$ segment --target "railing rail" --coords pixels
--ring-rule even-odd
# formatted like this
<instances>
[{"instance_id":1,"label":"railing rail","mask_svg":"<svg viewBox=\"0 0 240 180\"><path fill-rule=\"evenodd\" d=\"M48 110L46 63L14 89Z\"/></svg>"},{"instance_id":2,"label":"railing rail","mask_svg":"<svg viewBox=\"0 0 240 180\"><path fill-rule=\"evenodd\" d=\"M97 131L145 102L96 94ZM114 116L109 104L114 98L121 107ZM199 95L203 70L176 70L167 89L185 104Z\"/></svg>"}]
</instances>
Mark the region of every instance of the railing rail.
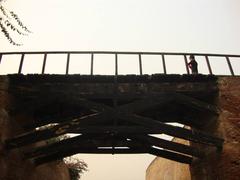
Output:
<instances>
[{"instance_id":1,"label":"railing rail","mask_svg":"<svg viewBox=\"0 0 240 180\"><path fill-rule=\"evenodd\" d=\"M20 64L19 63L18 74L22 73L22 68L24 63L24 59L26 55L43 55L43 60L42 69L41 73L44 74L46 65L47 58L49 54L65 54L67 55L66 62L66 68L65 75L69 74L69 69L71 57L72 54L88 54L91 56L90 75L93 75L94 69L94 55L101 54L106 54L104 55L110 54L115 55L115 74L117 77L118 73L118 63L119 59L118 56L121 55L136 55L138 56L139 64L139 74L142 75L143 73L142 56L145 55L156 55L160 56L162 60L163 72L165 74L167 74L166 60L165 57L168 56L182 56L185 64L187 74L190 74L188 63L187 56L192 55L205 57L208 70L209 74L213 74L212 69L210 62L209 57L224 57L226 60L228 67L229 70L232 76L236 75L235 74L233 69L232 66L230 58L240 58L240 55L226 54L222 54L200 53L185 53L173 52L175 53L169 52L138 52L118 51L34 51L30 52L0 52L0 65L1 63L2 57L6 55L21 55Z\"/></svg>"}]
</instances>

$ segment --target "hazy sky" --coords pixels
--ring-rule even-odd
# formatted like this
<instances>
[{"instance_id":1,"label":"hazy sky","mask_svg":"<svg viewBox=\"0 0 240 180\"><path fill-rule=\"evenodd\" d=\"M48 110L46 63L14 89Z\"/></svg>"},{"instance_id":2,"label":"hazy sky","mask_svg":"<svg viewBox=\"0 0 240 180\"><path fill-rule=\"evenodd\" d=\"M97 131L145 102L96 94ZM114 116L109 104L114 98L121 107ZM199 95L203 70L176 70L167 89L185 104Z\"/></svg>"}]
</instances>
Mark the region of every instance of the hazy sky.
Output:
<instances>
[{"instance_id":1,"label":"hazy sky","mask_svg":"<svg viewBox=\"0 0 240 180\"><path fill-rule=\"evenodd\" d=\"M19 47L15 47L9 44L2 34L0 34L0 51L20 51L24 50L28 51L51 50L93 50L144 51L190 52L240 54L240 23L239 19L240 15L240 0L203 0L199 1L193 0L118 0L93 0L89 1L77 0L71 0L71 2L64 0L39 1L29 0L6 0L5 5L8 9L13 10L20 16L22 21L34 32L27 37L13 36L16 41L25 45ZM113 74L114 57L105 58L104 65L100 59L95 62L96 68L94 72L98 74L102 73ZM175 60L174 65L171 57L167 57L167 68L169 73L185 73L184 63L182 57L176 57L179 61ZM163 72L159 56L152 60L148 60L144 62L144 73ZM137 56L129 65L128 60L121 60L119 65L120 67L119 73L129 73L125 67L130 65L131 73L139 73L137 62ZM216 60L212 57L213 72L220 75L223 71L229 73L225 59ZM53 59L58 59L59 70L48 61L46 72L64 73L64 69L66 57L63 57L53 57ZM89 73L89 63L77 67L72 59L69 70L73 73L79 73L79 70L82 66L81 73ZM199 58L199 73L208 73L206 64L204 59ZM16 65L5 66L4 60L0 69L1 73L9 68L16 72L18 63L12 63ZM29 62L25 61L23 65L29 65L26 67L32 67L30 71L23 68L24 73L32 73L36 68L30 65L33 61ZM234 59L232 63L235 71L240 72L240 63ZM40 59L35 58L34 65L39 64L38 67L42 64L42 57L37 57ZM36 71L40 72L41 68Z\"/></svg>"},{"instance_id":2,"label":"hazy sky","mask_svg":"<svg viewBox=\"0 0 240 180\"><path fill-rule=\"evenodd\" d=\"M34 33L28 37L22 39L18 38L15 40L24 43L24 46L15 48L7 43L1 34L1 51L8 50L45 50L97 50L160 51L202 52L229 53L240 54L240 48L239 44L240 40L240 23L239 19L240 15L240 0L203 0L199 1L195 0L105 0L90 0L92 1L76 0L67 1L65 0L38 1L30 0L9 0L5 3L8 9L12 9L20 16L22 20Z\"/></svg>"},{"instance_id":3,"label":"hazy sky","mask_svg":"<svg viewBox=\"0 0 240 180\"><path fill-rule=\"evenodd\" d=\"M13 10L20 16L22 21L34 32L27 37L15 37L15 41L25 44L20 47L15 47L9 44L3 35L0 33L0 51L21 51L64 50L100 50L135 51L157 51L180 52L191 52L240 54L240 0L121 0L73 0L69 1L63 0L8 0L4 3L9 10ZM83 155L82 157L89 165L90 171L84 175L83 180L94 180L98 179L105 180L144 180L146 167L153 158L151 155L131 155L111 156L99 155L95 156ZM215 73L222 72L224 67L224 61L217 60ZM11 68L16 72L15 65L5 66L3 61L0 67L1 72L5 70L9 72ZM240 71L240 59L232 61L235 70ZM145 73L154 73L156 64L145 68ZM207 73L206 68L200 63L200 72ZM184 68L176 70L176 64L173 69L175 73L181 73ZM134 62L128 64L131 70L135 67ZM129 70L123 64L121 69ZM99 61L100 66L107 66ZM58 67L61 67L60 57ZM51 72L50 68L45 70ZM63 74L64 70L58 72ZM97 72L103 70L100 68ZM31 71L26 70L26 73Z\"/></svg>"}]
</instances>

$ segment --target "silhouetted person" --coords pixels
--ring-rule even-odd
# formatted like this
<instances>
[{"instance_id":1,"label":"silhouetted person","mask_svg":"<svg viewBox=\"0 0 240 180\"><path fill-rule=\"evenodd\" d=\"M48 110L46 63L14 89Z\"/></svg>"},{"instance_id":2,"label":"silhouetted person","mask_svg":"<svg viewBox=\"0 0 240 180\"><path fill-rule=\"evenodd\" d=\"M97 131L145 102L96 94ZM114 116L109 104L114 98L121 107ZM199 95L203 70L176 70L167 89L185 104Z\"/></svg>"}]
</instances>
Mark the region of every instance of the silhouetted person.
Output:
<instances>
[{"instance_id":1,"label":"silhouetted person","mask_svg":"<svg viewBox=\"0 0 240 180\"><path fill-rule=\"evenodd\" d=\"M193 75L194 74L198 74L198 64L195 59L194 55L190 55L189 60L190 58L190 63L189 61L188 66L191 70Z\"/></svg>"}]
</instances>

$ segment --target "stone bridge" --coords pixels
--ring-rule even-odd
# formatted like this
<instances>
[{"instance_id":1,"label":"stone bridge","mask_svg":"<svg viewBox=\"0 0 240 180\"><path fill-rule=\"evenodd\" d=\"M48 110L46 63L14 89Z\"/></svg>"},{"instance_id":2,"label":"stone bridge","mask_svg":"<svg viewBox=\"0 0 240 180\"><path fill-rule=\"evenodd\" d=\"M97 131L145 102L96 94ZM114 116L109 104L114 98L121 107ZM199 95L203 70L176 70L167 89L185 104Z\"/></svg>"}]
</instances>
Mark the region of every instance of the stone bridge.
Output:
<instances>
[{"instance_id":1,"label":"stone bridge","mask_svg":"<svg viewBox=\"0 0 240 180\"><path fill-rule=\"evenodd\" d=\"M20 150L21 162L39 165L55 161L79 153L115 154L134 153L149 153L173 161L190 165L191 179L230 179L239 176L240 156L239 147L239 85L239 77L235 75L229 59L230 55L226 55L226 60L232 76L213 76L210 70L209 75L190 75L188 70L186 75L159 74L147 75L142 75L141 55L145 53L139 54L140 75L119 75L117 65L117 54L116 58L115 75L75 75L68 75L70 53L68 53L66 75L50 75L46 74L22 75L21 71L26 53L22 53L18 74L0 76L1 98L0 104L1 110L1 119L4 129L1 133L1 150L8 157ZM165 134L189 142L177 141L167 141L154 135ZM151 165L148 170L148 178L153 179L155 173ZM58 137L67 134L71 135L58 141ZM43 74L47 55L44 55ZM179 123L184 126L175 126L170 123ZM208 55L204 55L208 63ZM164 54L160 54L164 61ZM181 177L180 172L176 177ZM188 54L183 54L184 58Z\"/></svg>"}]
</instances>

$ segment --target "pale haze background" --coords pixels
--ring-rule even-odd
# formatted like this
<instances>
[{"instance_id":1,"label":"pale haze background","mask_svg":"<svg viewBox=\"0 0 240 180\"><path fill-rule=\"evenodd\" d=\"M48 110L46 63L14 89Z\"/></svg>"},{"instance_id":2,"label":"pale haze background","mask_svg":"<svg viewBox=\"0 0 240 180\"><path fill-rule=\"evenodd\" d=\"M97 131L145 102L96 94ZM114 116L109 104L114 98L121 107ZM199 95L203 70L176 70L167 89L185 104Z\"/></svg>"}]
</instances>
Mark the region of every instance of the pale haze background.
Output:
<instances>
[{"instance_id":1,"label":"pale haze background","mask_svg":"<svg viewBox=\"0 0 240 180\"><path fill-rule=\"evenodd\" d=\"M63 0L8 0L4 3L6 8L15 12L33 33L26 37L14 36L15 41L25 44L19 47L15 47L9 44L4 35L0 33L0 52L11 51L77 50L82 51L86 50L127 51L193 52L200 53L240 54L240 0L141 0L73 0L69 1ZM145 171L149 164L154 158L154 156L148 155L77 155L89 164L89 171L83 175L83 180L145 180ZM97 59L95 73L100 74L114 74L111 67L114 65L111 56L103 57L98 55ZM64 73L65 56L50 56L52 64L49 59L45 72L50 73L54 70L57 73ZM40 72L43 57L35 56L33 61L29 55L24 62L23 72L26 73ZM74 57L73 55L70 70L73 73L82 73L87 75L89 63L83 63L80 68L76 68L79 64L78 58L82 59L86 58L88 62L90 57ZM137 57L132 62L122 56L123 62L120 66L120 73L139 73L135 66L137 66ZM157 57L142 57L152 59L143 61L145 65L144 73L152 73L157 72L161 65ZM226 67L226 63L222 58L215 59L211 59L214 74L229 73ZM184 66L178 66L183 65L183 61L177 61L173 63L173 57L169 57L167 64L169 73L184 73ZM4 74L13 72L17 72L17 63L7 64L11 61L4 57L0 67L0 73ZM232 59L232 64L236 74L240 75L240 59ZM207 74L207 70L205 65L201 59L197 59L199 63L200 72ZM17 62L17 57L11 62ZM54 64L53 59L58 62ZM155 63L148 64L150 61ZM14 59L12 55L10 59Z\"/></svg>"}]
</instances>

